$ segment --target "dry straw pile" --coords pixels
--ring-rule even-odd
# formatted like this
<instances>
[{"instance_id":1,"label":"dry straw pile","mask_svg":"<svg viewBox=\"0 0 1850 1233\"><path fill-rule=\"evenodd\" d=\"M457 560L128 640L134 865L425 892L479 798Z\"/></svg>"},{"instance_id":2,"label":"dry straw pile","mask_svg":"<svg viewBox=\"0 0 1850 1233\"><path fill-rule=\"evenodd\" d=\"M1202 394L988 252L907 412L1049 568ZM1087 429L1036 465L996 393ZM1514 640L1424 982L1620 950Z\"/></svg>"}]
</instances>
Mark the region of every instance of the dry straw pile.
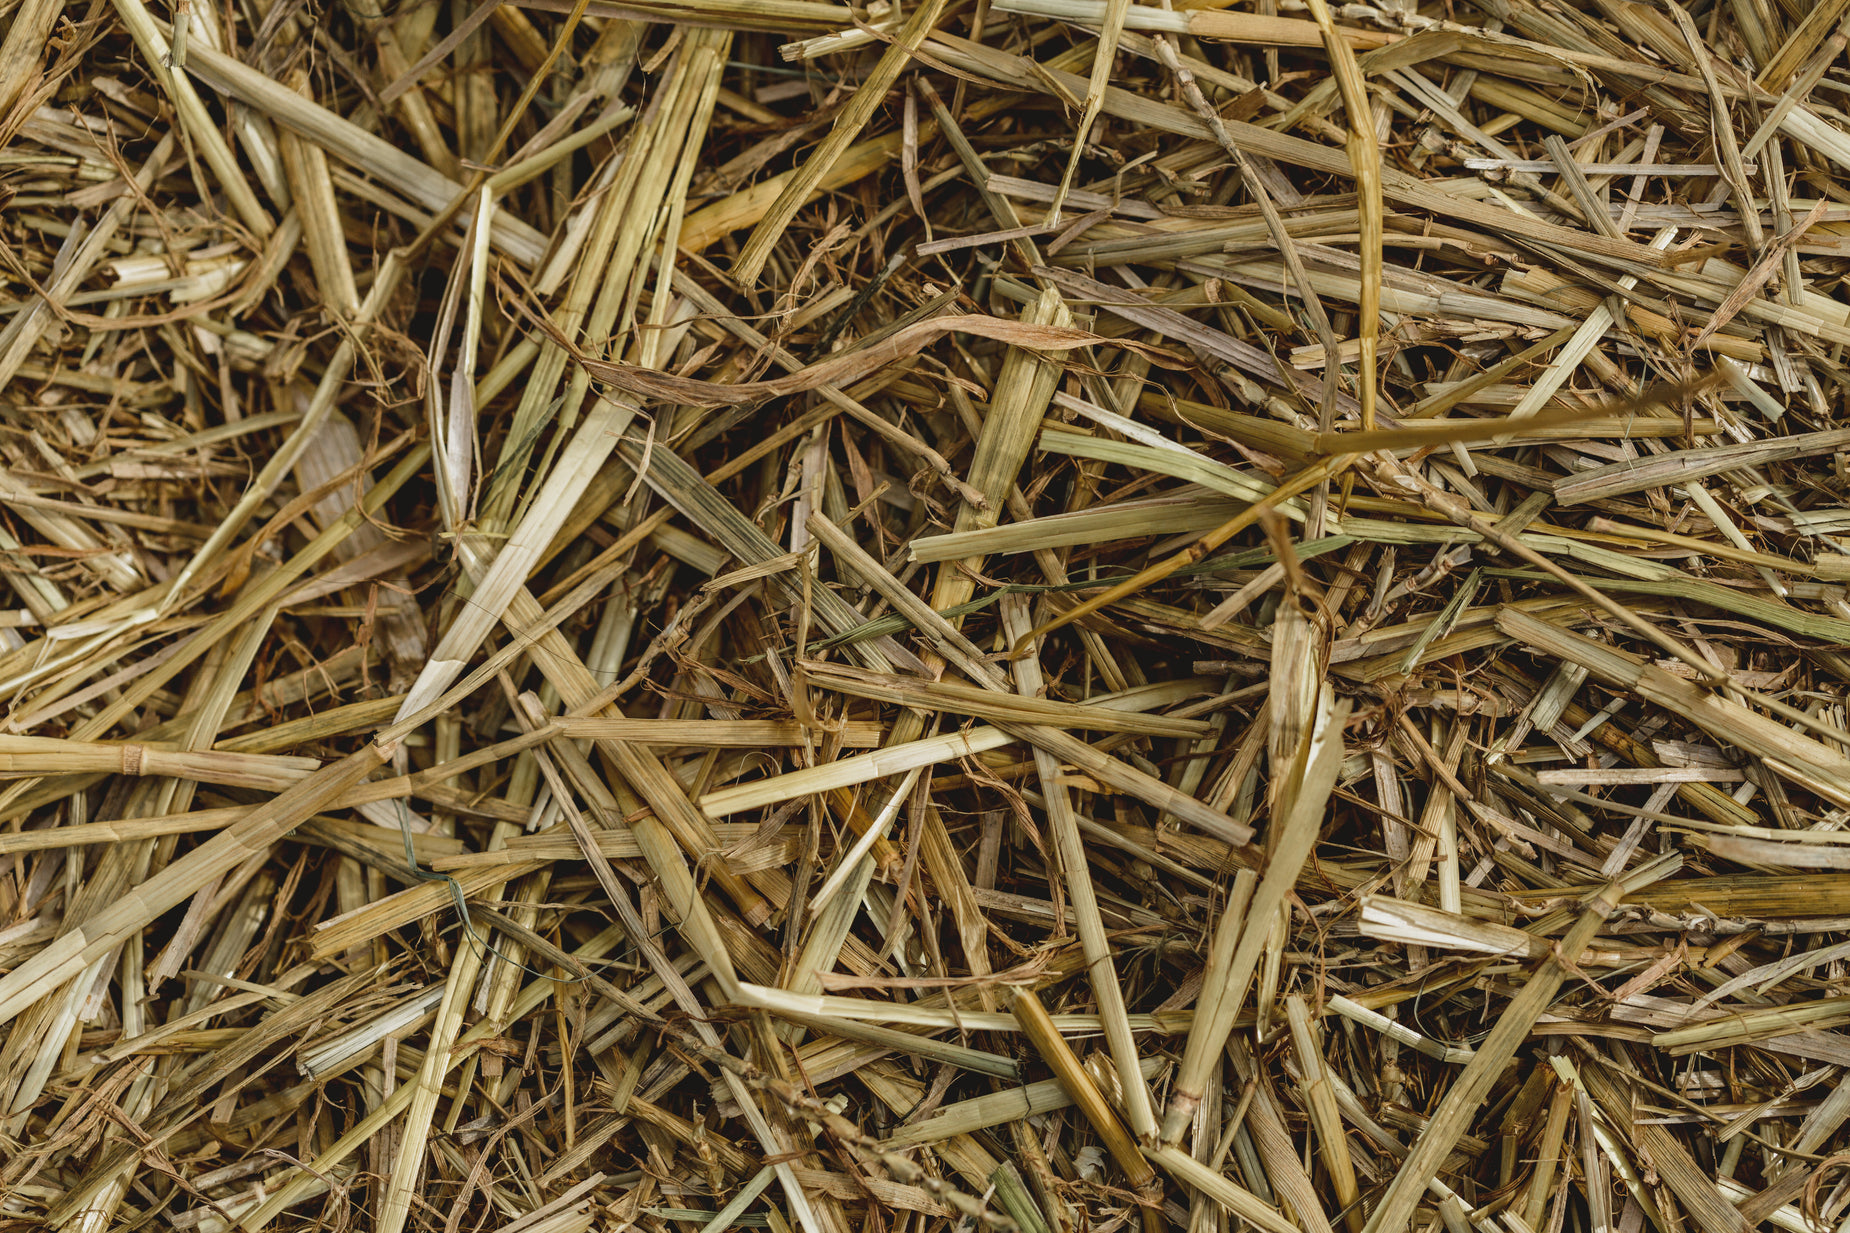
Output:
<instances>
[{"instance_id":1,"label":"dry straw pile","mask_svg":"<svg viewBox=\"0 0 1850 1233\"><path fill-rule=\"evenodd\" d=\"M1850 0L1379 0L1161 0L403 0L0 0L0 698L0 1230L964 1233L1731 1233L1841 1229L1850 1206L1850 601L1846 391Z\"/></svg>"}]
</instances>

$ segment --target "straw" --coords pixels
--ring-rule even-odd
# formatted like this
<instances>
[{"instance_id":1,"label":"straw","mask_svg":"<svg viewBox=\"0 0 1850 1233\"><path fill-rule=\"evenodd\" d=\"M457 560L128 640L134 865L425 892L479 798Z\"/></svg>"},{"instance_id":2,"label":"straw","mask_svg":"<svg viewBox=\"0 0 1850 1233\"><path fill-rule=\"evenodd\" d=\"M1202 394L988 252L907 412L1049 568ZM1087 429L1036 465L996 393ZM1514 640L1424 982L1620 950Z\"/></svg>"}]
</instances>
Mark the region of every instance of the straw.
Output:
<instances>
[{"instance_id":1,"label":"straw","mask_svg":"<svg viewBox=\"0 0 1850 1233\"><path fill-rule=\"evenodd\" d=\"M0 23L0 1210L21 1228L259 1230L1030 1233L1186 1228L1191 1233L1733 1233L1844 1227L1850 1060L1850 529L1843 61L1850 3L1155 3L1142 0L544 0L329 6L13 0Z\"/></svg>"}]
</instances>

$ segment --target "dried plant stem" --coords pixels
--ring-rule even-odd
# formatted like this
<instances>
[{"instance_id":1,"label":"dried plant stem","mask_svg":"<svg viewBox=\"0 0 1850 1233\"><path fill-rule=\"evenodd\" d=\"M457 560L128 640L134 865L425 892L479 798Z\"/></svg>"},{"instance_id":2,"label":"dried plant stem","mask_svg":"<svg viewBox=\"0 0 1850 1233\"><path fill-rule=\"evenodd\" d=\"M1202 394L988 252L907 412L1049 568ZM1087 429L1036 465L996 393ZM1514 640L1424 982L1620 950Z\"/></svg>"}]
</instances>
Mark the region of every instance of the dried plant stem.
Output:
<instances>
[{"instance_id":1,"label":"dried plant stem","mask_svg":"<svg viewBox=\"0 0 1850 1233\"><path fill-rule=\"evenodd\" d=\"M1586 902L1574 923L1550 955L1511 1000L1494 1027L1453 1083L1367 1221L1366 1233L1397 1233L1406 1228L1413 1209L1440 1163L1450 1151L1495 1079L1502 1073L1523 1038L1570 974L1571 959L1592 939L1633 884L1643 887L1675 870L1677 858L1654 862L1625 883L1611 883Z\"/></svg>"}]
</instances>

